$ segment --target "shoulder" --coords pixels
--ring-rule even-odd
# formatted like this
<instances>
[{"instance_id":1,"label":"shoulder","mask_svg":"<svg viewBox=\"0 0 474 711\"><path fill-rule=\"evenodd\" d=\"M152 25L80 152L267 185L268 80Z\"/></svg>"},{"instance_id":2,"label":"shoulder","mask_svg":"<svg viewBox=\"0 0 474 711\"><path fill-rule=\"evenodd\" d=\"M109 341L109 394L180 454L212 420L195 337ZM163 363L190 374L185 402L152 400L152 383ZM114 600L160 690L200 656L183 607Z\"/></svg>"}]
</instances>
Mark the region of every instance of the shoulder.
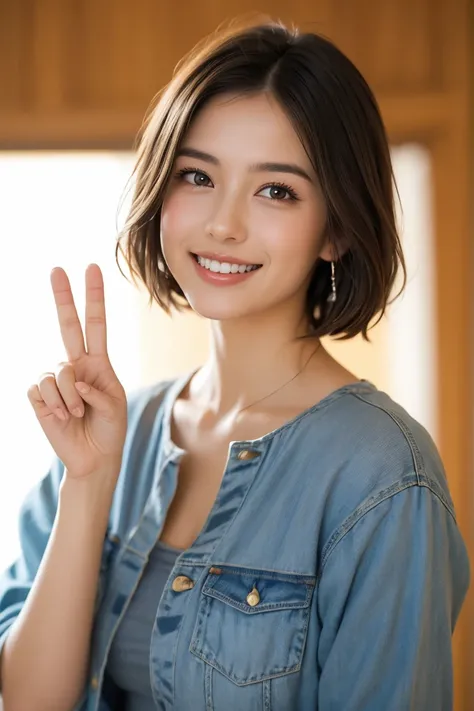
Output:
<instances>
[{"instance_id":1,"label":"shoulder","mask_svg":"<svg viewBox=\"0 0 474 711\"><path fill-rule=\"evenodd\" d=\"M177 382L178 378L171 378L161 380L152 384L139 387L127 392L128 422L129 431L135 429L140 422L149 417L155 417L159 411L168 390Z\"/></svg>"},{"instance_id":2,"label":"shoulder","mask_svg":"<svg viewBox=\"0 0 474 711\"><path fill-rule=\"evenodd\" d=\"M121 467L115 490L110 516L109 527L117 537L123 538L131 528L137 524L160 469L161 462L167 457L163 444L164 440L163 433L164 413L174 388L180 382L180 377L175 377L127 391L128 422Z\"/></svg>"},{"instance_id":3,"label":"shoulder","mask_svg":"<svg viewBox=\"0 0 474 711\"><path fill-rule=\"evenodd\" d=\"M414 477L417 484L432 485L446 491L446 477L442 461L437 447L432 437L425 427L387 394L368 384L367 388L355 389L347 398L342 398L337 413L345 438L353 449L354 461L363 461L388 475L386 483L391 484L405 476Z\"/></svg>"},{"instance_id":4,"label":"shoulder","mask_svg":"<svg viewBox=\"0 0 474 711\"><path fill-rule=\"evenodd\" d=\"M170 406L174 394L181 389L181 384L185 376L180 375L137 388L127 393L127 413L128 417L127 432L124 449L124 463L130 462L134 469L136 468L136 457L143 458L143 454L151 449L159 449L163 440L163 425L166 420L165 414L166 408Z\"/></svg>"},{"instance_id":5,"label":"shoulder","mask_svg":"<svg viewBox=\"0 0 474 711\"><path fill-rule=\"evenodd\" d=\"M365 382L344 388L330 396L305 417L301 425L302 446L316 464L318 490L325 489L329 530L355 511L363 511L411 487L424 487L439 499L454 517L454 508L444 467L436 445L428 431L401 406L386 393Z\"/></svg>"}]
</instances>

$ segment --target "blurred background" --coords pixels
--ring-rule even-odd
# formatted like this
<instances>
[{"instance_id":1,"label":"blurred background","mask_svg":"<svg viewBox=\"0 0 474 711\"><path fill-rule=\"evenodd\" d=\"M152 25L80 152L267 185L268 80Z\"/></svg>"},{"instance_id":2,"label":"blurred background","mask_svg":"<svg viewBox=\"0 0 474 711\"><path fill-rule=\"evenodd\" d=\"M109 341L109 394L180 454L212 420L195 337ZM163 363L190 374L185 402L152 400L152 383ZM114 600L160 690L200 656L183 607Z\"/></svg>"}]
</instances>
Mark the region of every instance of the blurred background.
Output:
<instances>
[{"instance_id":1,"label":"blurred background","mask_svg":"<svg viewBox=\"0 0 474 711\"><path fill-rule=\"evenodd\" d=\"M104 271L109 324L109 352L119 376L128 390L192 368L206 357L206 326L193 314L169 318L147 304L145 295L121 276L114 260L115 238L127 209L134 158L134 139L153 96L168 81L177 61L201 38L235 16L259 12L331 38L358 66L376 93L390 137L395 173L401 200L399 220L408 266L408 288L371 333L371 341L330 342L327 347L350 369L388 392L429 429L443 455L460 526L471 554L474 550L473 423L473 254L472 172L474 147L470 98L473 86L473 12L468 0L263 0L211 0L170 2L161 0L0 0L0 219L1 259L0 298L0 359L3 391L0 412L0 568L4 568L19 551L16 526L19 506L28 489L47 471L52 454L30 409L25 393L31 382L63 358L48 275L54 265L66 267L81 311L84 303L84 268L94 260ZM456 711L474 710L474 594L471 590L455 635Z\"/></svg>"}]
</instances>

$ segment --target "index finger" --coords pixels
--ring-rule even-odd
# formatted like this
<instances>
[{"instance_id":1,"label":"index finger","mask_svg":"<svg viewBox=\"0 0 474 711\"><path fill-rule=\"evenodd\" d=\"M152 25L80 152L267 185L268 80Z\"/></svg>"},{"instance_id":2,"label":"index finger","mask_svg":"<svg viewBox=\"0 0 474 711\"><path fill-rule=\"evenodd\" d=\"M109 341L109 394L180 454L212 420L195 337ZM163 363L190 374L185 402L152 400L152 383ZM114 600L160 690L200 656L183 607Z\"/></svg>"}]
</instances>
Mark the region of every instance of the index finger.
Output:
<instances>
[{"instance_id":1,"label":"index finger","mask_svg":"<svg viewBox=\"0 0 474 711\"><path fill-rule=\"evenodd\" d=\"M78 316L73 297L68 276L62 268L57 267L52 270L50 278L54 296L62 339L65 347L68 359L72 361L76 360L85 354L85 348L82 328Z\"/></svg>"},{"instance_id":2,"label":"index finger","mask_svg":"<svg viewBox=\"0 0 474 711\"><path fill-rule=\"evenodd\" d=\"M86 270L86 303L85 326L87 349L88 353L92 355L103 355L107 354L106 313L105 307L104 286L102 273L98 264L90 264Z\"/></svg>"}]
</instances>

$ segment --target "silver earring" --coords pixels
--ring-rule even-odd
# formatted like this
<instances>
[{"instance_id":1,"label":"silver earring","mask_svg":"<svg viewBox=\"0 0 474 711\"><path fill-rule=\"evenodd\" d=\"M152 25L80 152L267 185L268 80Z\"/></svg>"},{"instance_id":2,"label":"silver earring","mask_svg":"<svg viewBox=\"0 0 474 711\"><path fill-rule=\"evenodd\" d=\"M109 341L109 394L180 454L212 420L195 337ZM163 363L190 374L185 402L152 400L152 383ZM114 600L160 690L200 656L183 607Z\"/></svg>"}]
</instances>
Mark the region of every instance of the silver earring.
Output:
<instances>
[{"instance_id":1,"label":"silver earring","mask_svg":"<svg viewBox=\"0 0 474 711\"><path fill-rule=\"evenodd\" d=\"M337 296L335 276L335 265L334 261L331 261L331 292L328 297L327 300L328 302L332 303L336 302Z\"/></svg>"}]
</instances>

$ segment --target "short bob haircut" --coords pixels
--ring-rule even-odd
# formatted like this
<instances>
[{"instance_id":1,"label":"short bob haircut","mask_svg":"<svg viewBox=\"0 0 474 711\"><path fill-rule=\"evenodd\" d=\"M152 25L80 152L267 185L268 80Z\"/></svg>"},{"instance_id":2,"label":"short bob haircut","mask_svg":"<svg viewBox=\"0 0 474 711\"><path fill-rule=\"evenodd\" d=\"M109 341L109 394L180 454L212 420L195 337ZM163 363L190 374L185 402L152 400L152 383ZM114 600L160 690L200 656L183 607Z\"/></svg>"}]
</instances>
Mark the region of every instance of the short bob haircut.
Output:
<instances>
[{"instance_id":1,"label":"short bob haircut","mask_svg":"<svg viewBox=\"0 0 474 711\"><path fill-rule=\"evenodd\" d=\"M160 243L160 218L162 203L178 149L193 119L209 100L219 95L243 96L266 92L276 99L290 121L309 157L320 181L328 212L326 233L337 256L335 268L337 298L334 303L328 300L331 290L331 265L322 259L316 261L307 292L306 309L309 336L338 336L343 339L361 334L368 341L367 330L384 315L400 267L403 274L401 292L406 282L405 264L396 225L394 197L395 185L386 133L374 95L356 67L331 41L316 34L289 29L279 22L267 21L251 25L234 25L220 30L199 44L178 64L170 82L152 103L139 135L133 197L129 214L118 240L116 256L123 254L133 279L143 281L150 297L168 313L190 307L181 289L165 263Z\"/></svg>"}]
</instances>

